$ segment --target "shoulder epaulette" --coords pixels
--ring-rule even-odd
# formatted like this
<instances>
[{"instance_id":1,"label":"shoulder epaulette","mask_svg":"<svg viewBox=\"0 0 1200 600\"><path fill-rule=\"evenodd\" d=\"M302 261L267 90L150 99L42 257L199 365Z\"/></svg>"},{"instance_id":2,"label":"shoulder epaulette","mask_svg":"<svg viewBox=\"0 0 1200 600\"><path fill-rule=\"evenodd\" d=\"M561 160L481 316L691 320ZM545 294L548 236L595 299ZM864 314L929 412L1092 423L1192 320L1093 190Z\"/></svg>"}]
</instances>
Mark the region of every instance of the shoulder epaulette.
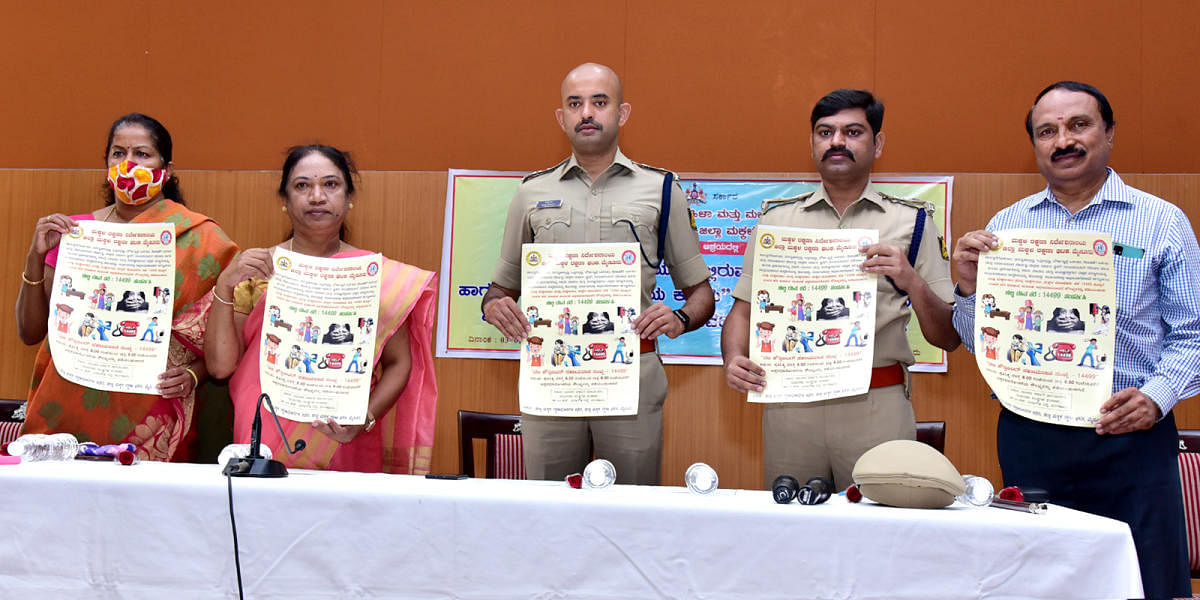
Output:
<instances>
[{"instance_id":1,"label":"shoulder epaulette","mask_svg":"<svg viewBox=\"0 0 1200 600\"><path fill-rule=\"evenodd\" d=\"M671 174L675 175L675 180L678 181L679 179L678 175L667 169L633 161L632 162L636 165L640 167L658 172L664 174Z\"/></svg>"},{"instance_id":2,"label":"shoulder epaulette","mask_svg":"<svg viewBox=\"0 0 1200 600\"><path fill-rule=\"evenodd\" d=\"M930 202L925 202L918 200L900 198L881 193L880 195L886 200L894 203L903 205L915 209L920 209L924 208L928 214L932 217L935 211L934 205Z\"/></svg>"},{"instance_id":3,"label":"shoulder epaulette","mask_svg":"<svg viewBox=\"0 0 1200 600\"><path fill-rule=\"evenodd\" d=\"M806 200L815 193L815 191L792 197L770 199L763 201L761 212L765 214L765 213L774 208L787 205Z\"/></svg>"},{"instance_id":4,"label":"shoulder epaulette","mask_svg":"<svg viewBox=\"0 0 1200 600\"><path fill-rule=\"evenodd\" d=\"M567 158L556 165L545 169L529 173L524 177L522 179L522 184L535 178L558 169L571 159Z\"/></svg>"}]
</instances>

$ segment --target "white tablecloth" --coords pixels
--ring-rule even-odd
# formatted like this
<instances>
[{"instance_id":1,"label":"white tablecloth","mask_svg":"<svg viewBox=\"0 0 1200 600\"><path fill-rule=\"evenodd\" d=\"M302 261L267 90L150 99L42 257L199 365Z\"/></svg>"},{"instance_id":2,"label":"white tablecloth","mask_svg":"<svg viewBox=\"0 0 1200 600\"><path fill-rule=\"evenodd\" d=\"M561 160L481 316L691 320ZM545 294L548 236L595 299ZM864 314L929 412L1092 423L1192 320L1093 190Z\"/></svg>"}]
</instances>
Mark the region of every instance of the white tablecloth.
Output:
<instances>
[{"instance_id":1,"label":"white tablecloth","mask_svg":"<svg viewBox=\"0 0 1200 600\"><path fill-rule=\"evenodd\" d=\"M601 490L573 490L561 483L488 480L441 481L421 477L293 470L288 479L234 479L232 484L246 598L566 598L903 599L1132 598L1142 594L1135 552L1126 524L1054 506L1044 516L994 509L905 510L866 503L853 505L838 497L821 506L776 505L767 491L722 491L696 497L683 488L622 486ZM74 461L1 466L0 598L237 598L226 483L218 466L146 463L125 467L108 463Z\"/></svg>"}]
</instances>

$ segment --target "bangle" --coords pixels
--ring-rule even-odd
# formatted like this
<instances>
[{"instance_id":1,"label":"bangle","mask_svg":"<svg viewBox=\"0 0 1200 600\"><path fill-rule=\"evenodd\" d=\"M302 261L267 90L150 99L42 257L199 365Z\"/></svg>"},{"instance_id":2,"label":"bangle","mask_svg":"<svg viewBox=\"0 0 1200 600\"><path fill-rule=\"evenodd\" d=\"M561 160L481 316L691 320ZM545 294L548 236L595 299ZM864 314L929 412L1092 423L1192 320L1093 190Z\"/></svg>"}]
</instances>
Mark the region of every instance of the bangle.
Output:
<instances>
[{"instance_id":1,"label":"bangle","mask_svg":"<svg viewBox=\"0 0 1200 600\"><path fill-rule=\"evenodd\" d=\"M376 418L368 411L366 417L366 422L365 426L362 431L364 432L370 432L374 427L376 423Z\"/></svg>"},{"instance_id":2,"label":"bangle","mask_svg":"<svg viewBox=\"0 0 1200 600\"><path fill-rule=\"evenodd\" d=\"M232 301L227 301L220 297L217 293L214 286L212 293L213 297L218 301L223 304L232 306L235 303Z\"/></svg>"},{"instance_id":3,"label":"bangle","mask_svg":"<svg viewBox=\"0 0 1200 600\"><path fill-rule=\"evenodd\" d=\"M25 274L22 270L21 277L24 283L34 287L43 283L45 279L45 277L36 281L30 281Z\"/></svg>"},{"instance_id":4,"label":"bangle","mask_svg":"<svg viewBox=\"0 0 1200 600\"><path fill-rule=\"evenodd\" d=\"M193 379L194 383L194 390L197 388L199 383L197 374L189 367L185 368L185 369L188 374L190 374Z\"/></svg>"}]
</instances>

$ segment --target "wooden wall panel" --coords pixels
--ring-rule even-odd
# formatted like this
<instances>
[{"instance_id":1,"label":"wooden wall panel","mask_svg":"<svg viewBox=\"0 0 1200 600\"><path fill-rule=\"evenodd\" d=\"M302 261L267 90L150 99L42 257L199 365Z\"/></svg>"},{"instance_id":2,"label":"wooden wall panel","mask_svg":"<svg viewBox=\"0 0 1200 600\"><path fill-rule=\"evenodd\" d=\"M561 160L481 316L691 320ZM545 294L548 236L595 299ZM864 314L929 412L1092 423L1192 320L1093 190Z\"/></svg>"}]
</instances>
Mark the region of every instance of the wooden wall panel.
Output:
<instances>
[{"instance_id":1,"label":"wooden wall panel","mask_svg":"<svg viewBox=\"0 0 1200 600\"><path fill-rule=\"evenodd\" d=\"M1036 169L1022 122L1038 91L1057 80L1074 79L1091 83L1103 91L1114 106L1121 129L1134 135L1115 144L1112 163L1125 170L1157 170L1155 165L1143 165L1141 141L1134 139L1142 124L1142 98L1146 92L1139 77L1129 75L1159 69L1134 50L1141 43L1156 47L1164 41L1141 39L1142 3L1133 2L1092 2L1084 9L1071 2L1044 3L1025 0L1001 3L925 0L919 12L906 3L879 2L878 23L907 23L902 27L879 26L878 31L880 49L874 86L887 104L888 149L877 169L956 171L1030 171ZM1071 36L1080 35L1081 43L1047 37L1043 24L1070 22ZM1081 40L1099 31L1119 31L1126 43L1092 44ZM908 162L911 155L925 158L919 162ZM942 126L949 129L945 136L935 132Z\"/></svg>"},{"instance_id":2,"label":"wooden wall panel","mask_svg":"<svg viewBox=\"0 0 1200 600\"><path fill-rule=\"evenodd\" d=\"M727 387L720 367L671 365L666 368L671 389L665 409L664 483L681 484L684 469L694 461L706 461L717 469L724 487L755 488L761 485L761 407L749 404ZM439 270L446 177L445 172L364 171L350 220L351 242L430 270ZM998 405L991 399L970 354L961 349L951 354L948 374L913 374L913 403L918 420L947 420L947 454L961 471L987 476L999 483L994 431ZM20 271L36 219L49 212L82 213L100 206L100 170L0 170L0 211L7 234L3 242L8 258L0 267L0 305L12 308L20 282ZM277 171L183 171L180 176L190 206L215 218L242 247L265 246L281 241L289 229L276 196ZM517 361L478 359L436 359L440 395L434 461L435 471L448 472L458 469L456 412L461 409L516 413ZM956 173L952 229L955 236L982 227L997 210L1045 185L1037 174L996 174ZM35 349L20 344L10 311L0 322L0 388L0 398L24 398ZM1188 212L1194 224L1200 217L1200 175L1127 174L1126 182L1174 201ZM1200 406L1193 400L1182 403L1175 413L1182 427L1200 427ZM759 173L760 177L811 176L807 173ZM695 173L710 177L740 176L732 173Z\"/></svg>"},{"instance_id":3,"label":"wooden wall panel","mask_svg":"<svg viewBox=\"0 0 1200 600\"><path fill-rule=\"evenodd\" d=\"M11 168L86 168L98 165L102 135L114 117L136 109L159 117L176 136L178 168L237 170L274 168L283 147L317 139L359 151L363 168L375 170L532 169L556 163L568 149L552 118L559 82L569 68L584 61L606 61L624 76L626 97L635 107L623 142L631 157L682 171L806 169L807 118L814 100L833 88L855 86L876 89L888 105L890 148L879 169L930 172L1021 172L1033 170L1020 122L1037 91L1056 79L1079 79L1096 83L1113 100L1120 130L1113 163L1125 171L1200 172L1200 153L1182 152L1200 133L1200 121L1191 117L1199 85L1185 70L1200 57L1194 26L1200 17L1200 3L1188 0L1016 0L1005 2L846 0L761 0L750 4L715 0L652 0L610 3L589 11L546 0L429 2L266 0L251 3L131 1L118 8L99 2L37 3L5 2L0 39L0 80L5 82L6 143L0 146L0 166ZM129 30L129 15L145 18Z\"/></svg>"},{"instance_id":4,"label":"wooden wall panel","mask_svg":"<svg viewBox=\"0 0 1200 600\"><path fill-rule=\"evenodd\" d=\"M17 335L15 323L15 304L25 260L30 247L37 219L47 214L58 212L70 215L90 212L103 204L100 185L104 183L104 174L98 170L21 171L0 171L0 212L3 216L3 245L6 259L0 267L0 271L12 285L0 285L0 306L4 311L0 321L0 349L5 359L0 361L0 397L24 399L27 391L37 346L25 346Z\"/></svg>"}]
</instances>

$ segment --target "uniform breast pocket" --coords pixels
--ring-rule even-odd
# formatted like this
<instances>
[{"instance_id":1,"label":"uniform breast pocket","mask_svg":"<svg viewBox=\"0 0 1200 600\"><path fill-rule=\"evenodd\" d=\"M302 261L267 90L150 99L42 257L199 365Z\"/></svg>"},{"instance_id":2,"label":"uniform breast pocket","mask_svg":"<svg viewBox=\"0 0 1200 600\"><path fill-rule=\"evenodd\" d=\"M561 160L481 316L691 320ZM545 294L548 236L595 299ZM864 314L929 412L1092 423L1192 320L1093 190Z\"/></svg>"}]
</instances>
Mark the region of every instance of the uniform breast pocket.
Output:
<instances>
[{"instance_id":1,"label":"uniform breast pocket","mask_svg":"<svg viewBox=\"0 0 1200 600\"><path fill-rule=\"evenodd\" d=\"M530 213L530 223L533 233L533 242L538 243L562 243L571 241L567 238L571 223L571 211L569 207L553 207L536 209Z\"/></svg>"},{"instance_id":2,"label":"uniform breast pocket","mask_svg":"<svg viewBox=\"0 0 1200 600\"><path fill-rule=\"evenodd\" d=\"M612 212L612 221L614 232L618 239L629 239L621 234L629 232L631 227L648 252L657 244L656 232L659 218L658 211L651 207L636 205L613 207Z\"/></svg>"}]
</instances>

